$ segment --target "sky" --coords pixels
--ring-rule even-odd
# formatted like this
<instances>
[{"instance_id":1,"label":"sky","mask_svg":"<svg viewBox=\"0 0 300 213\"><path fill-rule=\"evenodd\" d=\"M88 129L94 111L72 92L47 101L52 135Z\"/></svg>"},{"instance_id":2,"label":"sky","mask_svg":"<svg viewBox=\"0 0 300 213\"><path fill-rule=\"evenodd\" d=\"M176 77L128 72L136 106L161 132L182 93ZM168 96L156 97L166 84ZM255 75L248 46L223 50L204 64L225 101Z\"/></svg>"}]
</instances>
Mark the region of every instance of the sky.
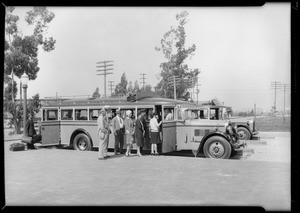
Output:
<instances>
[{"instance_id":1,"label":"sky","mask_svg":"<svg viewBox=\"0 0 300 213\"><path fill-rule=\"evenodd\" d=\"M52 36L56 41L55 50L51 52L39 51L38 57L40 70L35 80L29 82L27 93L29 98L38 93L41 98L59 96L92 95L96 88L99 87L100 94L104 94L104 76L97 75L97 62L108 60L113 61L113 74L107 76L107 81L113 81L113 85L118 84L124 71L128 81L135 82L137 79L142 87L142 74L146 74L144 80L154 88L160 80L160 63L167 61L161 52L156 51L154 47L160 47L160 42L165 32L177 25L175 15L185 10L189 13L189 22L185 25L186 35L186 47L196 44L195 55L185 61L190 69L199 68L201 72L198 79L199 85L198 101L205 101L216 98L234 110L249 110L255 106L264 111L269 111L274 104L275 92L271 87L271 82L279 81L283 84L291 84L291 58L290 3L285 3L267 3L261 7L48 7L56 16L49 25L46 37ZM32 29L25 24L24 16L32 7L16 7L14 14L20 16L19 29L24 35L32 33ZM276 108L282 111L284 104L284 90L277 90L276 99ZM286 92L285 103L286 109L290 108L290 92ZM111 95L107 85L106 94ZM195 93L194 100L198 99Z\"/></svg>"}]
</instances>

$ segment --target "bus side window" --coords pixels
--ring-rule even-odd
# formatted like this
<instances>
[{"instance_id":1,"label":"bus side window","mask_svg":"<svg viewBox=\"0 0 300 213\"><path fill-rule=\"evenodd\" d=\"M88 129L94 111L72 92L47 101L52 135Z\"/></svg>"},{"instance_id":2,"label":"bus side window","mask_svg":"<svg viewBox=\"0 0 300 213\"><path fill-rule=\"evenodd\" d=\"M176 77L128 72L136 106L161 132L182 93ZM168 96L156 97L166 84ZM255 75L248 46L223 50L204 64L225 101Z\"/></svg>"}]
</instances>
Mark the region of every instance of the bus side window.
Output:
<instances>
[{"instance_id":1,"label":"bus side window","mask_svg":"<svg viewBox=\"0 0 300 213\"><path fill-rule=\"evenodd\" d=\"M76 120L87 120L87 110L85 109L76 109L75 112L75 116Z\"/></svg>"},{"instance_id":2,"label":"bus side window","mask_svg":"<svg viewBox=\"0 0 300 213\"><path fill-rule=\"evenodd\" d=\"M61 110L61 120L73 120L73 112L72 114L73 110L71 109L65 109Z\"/></svg>"},{"instance_id":3,"label":"bus side window","mask_svg":"<svg viewBox=\"0 0 300 213\"><path fill-rule=\"evenodd\" d=\"M98 115L99 109L90 109L90 120L97 120L99 115L99 113Z\"/></svg>"},{"instance_id":4,"label":"bus side window","mask_svg":"<svg viewBox=\"0 0 300 213\"><path fill-rule=\"evenodd\" d=\"M208 110L204 109L206 110L200 110L200 119L207 119L208 115Z\"/></svg>"},{"instance_id":5,"label":"bus side window","mask_svg":"<svg viewBox=\"0 0 300 213\"><path fill-rule=\"evenodd\" d=\"M210 109L210 119L213 120L217 120L217 110L215 109Z\"/></svg>"},{"instance_id":6,"label":"bus side window","mask_svg":"<svg viewBox=\"0 0 300 213\"><path fill-rule=\"evenodd\" d=\"M173 121L174 119L174 108L164 108L164 121Z\"/></svg>"},{"instance_id":7,"label":"bus side window","mask_svg":"<svg viewBox=\"0 0 300 213\"><path fill-rule=\"evenodd\" d=\"M49 120L57 120L57 114L58 110L47 110L47 115L46 119Z\"/></svg>"}]
</instances>

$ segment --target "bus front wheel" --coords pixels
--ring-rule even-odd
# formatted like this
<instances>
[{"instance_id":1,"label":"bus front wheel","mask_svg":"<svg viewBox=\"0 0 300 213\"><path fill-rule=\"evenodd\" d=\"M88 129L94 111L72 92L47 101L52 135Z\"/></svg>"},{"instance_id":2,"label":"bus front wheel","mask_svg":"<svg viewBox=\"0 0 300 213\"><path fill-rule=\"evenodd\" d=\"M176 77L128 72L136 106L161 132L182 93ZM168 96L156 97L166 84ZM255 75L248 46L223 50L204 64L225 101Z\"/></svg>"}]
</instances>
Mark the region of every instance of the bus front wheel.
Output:
<instances>
[{"instance_id":1,"label":"bus front wheel","mask_svg":"<svg viewBox=\"0 0 300 213\"><path fill-rule=\"evenodd\" d=\"M213 136L206 141L203 148L203 152L206 158L212 158L227 159L230 157L231 153L231 146L229 142L224 138L219 136Z\"/></svg>"},{"instance_id":2,"label":"bus front wheel","mask_svg":"<svg viewBox=\"0 0 300 213\"><path fill-rule=\"evenodd\" d=\"M77 135L76 135L73 141L73 148L76 150L84 151L88 151L92 149L92 144L90 139L86 134L82 133L81 133Z\"/></svg>"},{"instance_id":3,"label":"bus front wheel","mask_svg":"<svg viewBox=\"0 0 300 213\"><path fill-rule=\"evenodd\" d=\"M242 140L249 140L251 136L249 131L244 127L238 127L237 130L237 134L239 135L239 139Z\"/></svg>"}]
</instances>

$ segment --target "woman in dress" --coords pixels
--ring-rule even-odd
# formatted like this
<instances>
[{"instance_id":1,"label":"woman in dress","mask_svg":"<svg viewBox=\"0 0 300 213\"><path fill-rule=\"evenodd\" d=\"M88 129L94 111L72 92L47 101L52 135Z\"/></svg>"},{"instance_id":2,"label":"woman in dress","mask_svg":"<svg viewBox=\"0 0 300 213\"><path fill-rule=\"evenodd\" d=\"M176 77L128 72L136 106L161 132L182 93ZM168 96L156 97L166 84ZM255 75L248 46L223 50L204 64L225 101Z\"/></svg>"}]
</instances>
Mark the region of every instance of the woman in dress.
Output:
<instances>
[{"instance_id":1,"label":"woman in dress","mask_svg":"<svg viewBox=\"0 0 300 213\"><path fill-rule=\"evenodd\" d=\"M133 142L134 125L134 123L131 118L132 113L131 110L127 110L129 111L126 111L126 117L124 121L125 129L125 133L126 143L127 149L125 155L127 157L131 156L131 149Z\"/></svg>"},{"instance_id":2,"label":"woman in dress","mask_svg":"<svg viewBox=\"0 0 300 213\"><path fill-rule=\"evenodd\" d=\"M144 143L145 132L145 128L142 120L145 112L144 111L140 111L139 113L138 111L138 116L135 123L135 140L137 148L137 154L140 158L142 156L140 151L140 147L143 147Z\"/></svg>"},{"instance_id":3,"label":"woman in dress","mask_svg":"<svg viewBox=\"0 0 300 213\"><path fill-rule=\"evenodd\" d=\"M157 144L160 142L159 129L160 124L161 126L162 120L159 124L158 121L158 114L156 113L154 113L152 118L150 120L150 125L149 125L151 141L150 140L151 146L151 155L158 155L157 148Z\"/></svg>"}]
</instances>

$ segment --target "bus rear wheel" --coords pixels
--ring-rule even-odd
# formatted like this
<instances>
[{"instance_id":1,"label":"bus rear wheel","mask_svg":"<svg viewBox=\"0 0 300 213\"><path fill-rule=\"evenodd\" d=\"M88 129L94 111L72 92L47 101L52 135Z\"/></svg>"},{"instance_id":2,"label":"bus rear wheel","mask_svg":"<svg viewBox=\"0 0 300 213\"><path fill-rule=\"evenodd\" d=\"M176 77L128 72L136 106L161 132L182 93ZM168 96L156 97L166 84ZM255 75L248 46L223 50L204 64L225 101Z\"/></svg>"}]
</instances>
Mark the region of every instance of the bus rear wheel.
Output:
<instances>
[{"instance_id":1,"label":"bus rear wheel","mask_svg":"<svg viewBox=\"0 0 300 213\"><path fill-rule=\"evenodd\" d=\"M227 159L231 156L231 146L229 142L224 138L219 136L212 136L214 137L210 137L205 143L203 148L203 152L206 158L210 158Z\"/></svg>"},{"instance_id":2,"label":"bus rear wheel","mask_svg":"<svg viewBox=\"0 0 300 213\"><path fill-rule=\"evenodd\" d=\"M73 147L75 150L86 151L90 151L92 148L92 144L90 138L85 134L83 133L79 133L81 134L76 135L73 141Z\"/></svg>"}]
</instances>

